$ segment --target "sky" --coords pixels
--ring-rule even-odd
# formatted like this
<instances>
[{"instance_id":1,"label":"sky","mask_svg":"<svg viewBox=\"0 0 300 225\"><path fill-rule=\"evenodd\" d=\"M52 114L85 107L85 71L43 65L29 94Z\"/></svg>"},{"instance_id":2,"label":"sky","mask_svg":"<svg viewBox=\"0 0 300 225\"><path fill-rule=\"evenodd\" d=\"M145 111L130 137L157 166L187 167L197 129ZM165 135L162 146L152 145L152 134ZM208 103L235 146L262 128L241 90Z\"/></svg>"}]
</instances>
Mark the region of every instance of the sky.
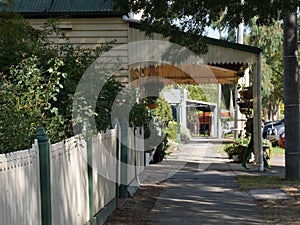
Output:
<instances>
[{"instance_id":1,"label":"sky","mask_svg":"<svg viewBox=\"0 0 300 225\"><path fill-rule=\"evenodd\" d=\"M207 36L212 38L219 39L219 35L220 36L218 31L216 30L214 30L210 28L207 29L208 33Z\"/></svg>"}]
</instances>

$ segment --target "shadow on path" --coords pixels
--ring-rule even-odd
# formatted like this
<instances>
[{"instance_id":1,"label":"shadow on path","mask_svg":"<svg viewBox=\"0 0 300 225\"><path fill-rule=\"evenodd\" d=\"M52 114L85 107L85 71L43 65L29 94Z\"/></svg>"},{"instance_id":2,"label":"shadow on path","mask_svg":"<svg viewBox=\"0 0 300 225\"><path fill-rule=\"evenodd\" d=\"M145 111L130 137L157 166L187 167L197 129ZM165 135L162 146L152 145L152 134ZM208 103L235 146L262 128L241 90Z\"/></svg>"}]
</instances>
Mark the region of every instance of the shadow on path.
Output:
<instances>
[{"instance_id":1,"label":"shadow on path","mask_svg":"<svg viewBox=\"0 0 300 225\"><path fill-rule=\"evenodd\" d=\"M164 165L152 167L152 171L148 170L150 178L148 181L151 181L151 177L155 177L155 168L162 179L165 178L164 188L161 194L150 213L150 220L152 225L197 224L264 224L263 216L259 211L254 201L247 192L239 191L238 184L236 178L236 174L264 174L257 171L257 166L253 165L250 170L246 170L236 163L231 163L228 159L217 153L216 144L206 143L194 143L185 145L168 160L175 161L182 166L179 171L163 171ZM282 167L277 166L264 173L269 176L273 171L275 175L280 175L285 172Z\"/></svg>"}]
</instances>

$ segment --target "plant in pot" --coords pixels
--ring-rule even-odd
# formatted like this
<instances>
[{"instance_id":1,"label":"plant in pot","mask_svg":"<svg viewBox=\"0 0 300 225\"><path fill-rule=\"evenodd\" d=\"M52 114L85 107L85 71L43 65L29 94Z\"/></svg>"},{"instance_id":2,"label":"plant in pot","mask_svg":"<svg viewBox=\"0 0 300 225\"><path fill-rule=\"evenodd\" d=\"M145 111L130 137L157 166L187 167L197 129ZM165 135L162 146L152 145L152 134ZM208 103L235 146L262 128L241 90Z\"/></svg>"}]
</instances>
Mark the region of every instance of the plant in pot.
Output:
<instances>
[{"instance_id":1,"label":"plant in pot","mask_svg":"<svg viewBox=\"0 0 300 225\"><path fill-rule=\"evenodd\" d=\"M229 158L229 159L233 159L234 161L238 161L238 162L242 160L244 153L245 150L247 149L249 140L247 139L249 138L240 138L238 139L237 139L232 143L226 145L223 150L226 152Z\"/></svg>"}]
</instances>

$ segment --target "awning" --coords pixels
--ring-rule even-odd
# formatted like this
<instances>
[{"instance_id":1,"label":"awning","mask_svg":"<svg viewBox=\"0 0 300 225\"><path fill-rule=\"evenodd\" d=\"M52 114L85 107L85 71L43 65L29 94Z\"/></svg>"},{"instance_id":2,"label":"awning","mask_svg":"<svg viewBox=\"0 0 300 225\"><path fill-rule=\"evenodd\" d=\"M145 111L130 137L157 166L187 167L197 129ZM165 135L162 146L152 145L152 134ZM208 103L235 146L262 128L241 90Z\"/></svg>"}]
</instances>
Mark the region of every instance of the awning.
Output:
<instances>
[{"instance_id":1,"label":"awning","mask_svg":"<svg viewBox=\"0 0 300 225\"><path fill-rule=\"evenodd\" d=\"M174 44L161 44L160 40L164 38L157 33L154 39L146 38L143 32L136 28L130 27L130 40L128 52L129 56L130 82L140 78L155 77L161 77L176 83L185 84L200 84L209 83L232 84L236 84L239 78L244 76L245 70L257 62L257 58L261 51L261 49L250 46L210 38L206 38L208 49L207 54L197 55L182 47Z\"/></svg>"},{"instance_id":2,"label":"awning","mask_svg":"<svg viewBox=\"0 0 300 225\"><path fill-rule=\"evenodd\" d=\"M210 65L190 65L186 64L178 65L163 64L161 65L150 65L152 66L142 68L138 67L130 69L130 80L131 82L142 77L158 77L165 78L163 82L168 83L167 81L174 82L178 84L205 84L210 83L233 84L237 83L237 82L240 77L238 71Z\"/></svg>"}]
</instances>

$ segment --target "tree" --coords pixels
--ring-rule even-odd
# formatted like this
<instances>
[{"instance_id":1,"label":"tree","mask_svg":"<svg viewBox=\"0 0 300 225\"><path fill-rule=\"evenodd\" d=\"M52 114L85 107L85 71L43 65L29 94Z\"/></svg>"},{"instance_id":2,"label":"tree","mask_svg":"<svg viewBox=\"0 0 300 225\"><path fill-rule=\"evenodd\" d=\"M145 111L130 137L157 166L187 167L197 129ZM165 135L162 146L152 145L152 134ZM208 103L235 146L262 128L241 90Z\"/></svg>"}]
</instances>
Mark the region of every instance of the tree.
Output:
<instances>
[{"instance_id":1,"label":"tree","mask_svg":"<svg viewBox=\"0 0 300 225\"><path fill-rule=\"evenodd\" d=\"M287 11L284 21L284 87L285 116L285 133L286 145L285 143L286 151L286 178L291 179L295 179L300 180L300 128L299 87L299 81L298 58L298 42L297 21L297 17L296 10L291 11Z\"/></svg>"},{"instance_id":2,"label":"tree","mask_svg":"<svg viewBox=\"0 0 300 225\"><path fill-rule=\"evenodd\" d=\"M170 37L170 41L189 48L192 52L201 53L206 52L207 48L202 37L205 33L205 28L212 25L212 23L219 21L221 14L224 18L224 24L230 28L235 28L243 21L248 25L253 17L258 16L257 24L272 24L274 19L283 18L285 10L293 10L299 2L296 0L287 1L283 0L273 0L261 1L257 0L249 1L245 1L244 4L240 4L240 1L232 0L204 0L200 1L196 0L190 0L182 1L178 0L166 1L131 0L127 1L117 0L115 5L127 12L142 13L142 21L141 25L143 30L148 34L155 32L161 33L165 36Z\"/></svg>"},{"instance_id":3,"label":"tree","mask_svg":"<svg viewBox=\"0 0 300 225\"><path fill-rule=\"evenodd\" d=\"M263 49L263 57L262 80L263 84L262 97L262 102L264 109L265 114L264 116L266 121L273 120L275 119L281 104L283 101L283 62L282 58L283 50L283 25L281 21L276 21L271 25L266 25L260 26L256 24L256 18L254 18L249 26L251 30L249 34L246 38L246 43Z\"/></svg>"},{"instance_id":4,"label":"tree","mask_svg":"<svg viewBox=\"0 0 300 225\"><path fill-rule=\"evenodd\" d=\"M187 87L186 87L188 91L188 98L192 100L204 101L208 101L207 96L205 94L204 90L198 85L187 85Z\"/></svg>"}]
</instances>

